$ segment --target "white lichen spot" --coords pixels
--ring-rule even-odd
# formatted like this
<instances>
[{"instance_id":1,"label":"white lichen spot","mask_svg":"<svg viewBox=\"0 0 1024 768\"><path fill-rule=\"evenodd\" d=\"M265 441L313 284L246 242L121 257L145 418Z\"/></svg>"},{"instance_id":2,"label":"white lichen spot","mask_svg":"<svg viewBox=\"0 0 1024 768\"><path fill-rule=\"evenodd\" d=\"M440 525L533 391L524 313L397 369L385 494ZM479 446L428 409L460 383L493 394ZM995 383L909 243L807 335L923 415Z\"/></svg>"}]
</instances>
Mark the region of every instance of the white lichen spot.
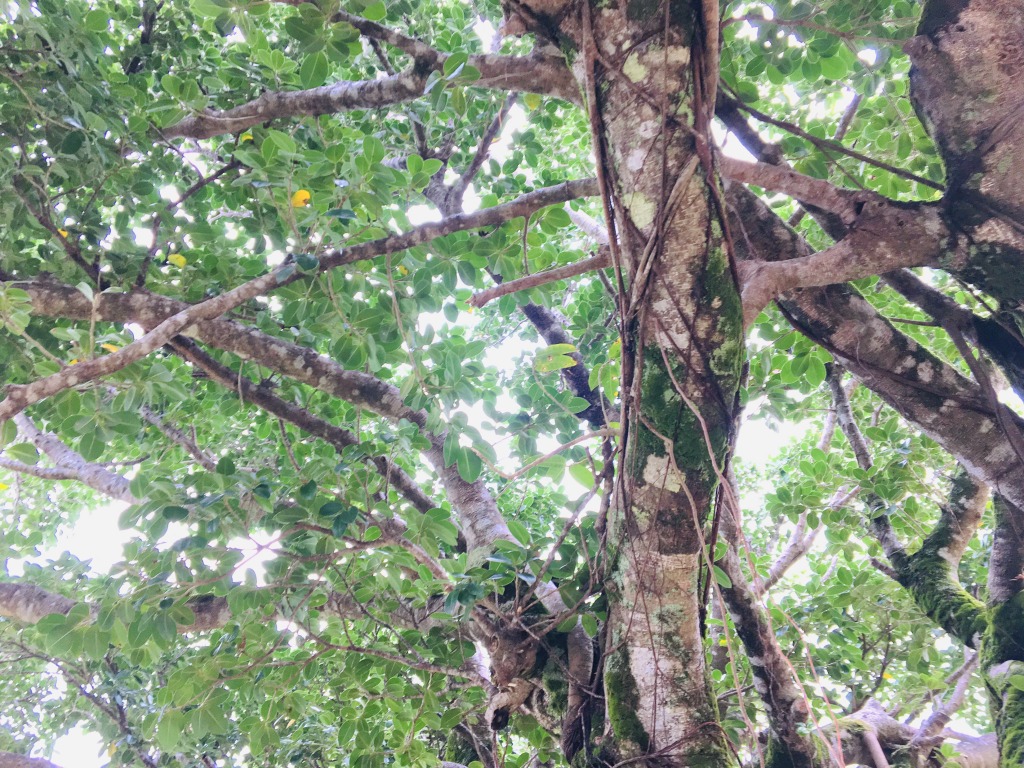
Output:
<instances>
[{"instance_id":1,"label":"white lichen spot","mask_svg":"<svg viewBox=\"0 0 1024 768\"><path fill-rule=\"evenodd\" d=\"M635 173L640 171L643 167L645 160L648 156L648 153L645 149L637 147L630 151L626 160L626 165L629 170Z\"/></svg>"},{"instance_id":2,"label":"white lichen spot","mask_svg":"<svg viewBox=\"0 0 1024 768\"><path fill-rule=\"evenodd\" d=\"M640 191L634 191L626 194L625 205L635 225L642 230L646 230L653 223L656 213L656 205Z\"/></svg>"},{"instance_id":3,"label":"white lichen spot","mask_svg":"<svg viewBox=\"0 0 1024 768\"><path fill-rule=\"evenodd\" d=\"M668 456L661 456L649 455L643 470L643 479L646 484L653 485L671 493L679 492L683 487L681 474L671 464Z\"/></svg>"},{"instance_id":4,"label":"white lichen spot","mask_svg":"<svg viewBox=\"0 0 1024 768\"><path fill-rule=\"evenodd\" d=\"M690 58L690 48L682 46L669 46L665 51L665 60L670 67L681 67L689 64Z\"/></svg>"},{"instance_id":5,"label":"white lichen spot","mask_svg":"<svg viewBox=\"0 0 1024 768\"><path fill-rule=\"evenodd\" d=\"M722 300L720 296L715 296L710 304L713 309L719 309L722 305Z\"/></svg>"},{"instance_id":6,"label":"white lichen spot","mask_svg":"<svg viewBox=\"0 0 1024 768\"><path fill-rule=\"evenodd\" d=\"M635 50L627 58L622 67L622 71L631 82L637 83L645 79L648 74L648 70L641 62L638 54Z\"/></svg>"}]
</instances>

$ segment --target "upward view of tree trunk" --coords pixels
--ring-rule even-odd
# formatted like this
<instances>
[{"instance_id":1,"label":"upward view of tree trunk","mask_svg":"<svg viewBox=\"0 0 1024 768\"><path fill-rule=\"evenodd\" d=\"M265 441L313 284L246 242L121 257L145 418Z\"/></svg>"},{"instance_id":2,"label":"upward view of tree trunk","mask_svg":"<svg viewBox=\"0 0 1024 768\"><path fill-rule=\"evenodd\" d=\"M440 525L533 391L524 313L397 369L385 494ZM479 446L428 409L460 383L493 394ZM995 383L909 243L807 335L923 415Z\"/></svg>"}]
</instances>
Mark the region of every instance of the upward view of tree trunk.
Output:
<instances>
[{"instance_id":1,"label":"upward view of tree trunk","mask_svg":"<svg viewBox=\"0 0 1024 768\"><path fill-rule=\"evenodd\" d=\"M794 768L1024 765L1024 188L1024 0L899 0L511 0L507 3L217 0L126 4L40 0L0 10L0 372L0 510L6 568L0 582L0 767L73 766L58 747L84 731L103 748L87 765L205 766ZM117 541L89 542L96 515L119 516ZM788 435L771 453L749 436L765 421ZM78 558L116 549L108 569Z\"/></svg>"}]
</instances>

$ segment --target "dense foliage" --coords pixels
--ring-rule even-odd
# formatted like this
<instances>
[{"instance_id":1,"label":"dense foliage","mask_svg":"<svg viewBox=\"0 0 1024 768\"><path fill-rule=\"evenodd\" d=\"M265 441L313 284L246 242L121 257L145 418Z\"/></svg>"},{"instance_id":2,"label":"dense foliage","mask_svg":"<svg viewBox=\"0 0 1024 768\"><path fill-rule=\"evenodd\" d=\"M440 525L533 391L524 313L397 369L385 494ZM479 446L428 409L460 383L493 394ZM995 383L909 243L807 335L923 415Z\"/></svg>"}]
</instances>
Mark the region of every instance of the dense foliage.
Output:
<instances>
[{"instance_id":1,"label":"dense foliage","mask_svg":"<svg viewBox=\"0 0 1024 768\"><path fill-rule=\"evenodd\" d=\"M343 2L35 0L3 5L0 20L0 381L22 385L118 354L168 316L273 272L275 282L207 326L190 324L140 359L64 387L1 424L0 523L7 585L34 585L70 603L32 615L0 611L0 750L43 756L72 728L98 734L110 765L429 766L440 760L508 766L566 764L559 719L566 706L566 636L577 624L600 648L608 607L605 537L620 430L622 355L616 270L608 267L507 293L484 305L473 296L493 286L608 253L597 232L606 212L592 185L506 210L526 193L595 175L591 119L579 99L524 65L503 83L487 57L561 57L531 37L496 37L503 10L489 0ZM957 458L858 379L773 303L750 328L734 472L744 508L739 560L806 695L811 722L828 730L870 702L917 724L968 675L954 725L981 733L996 728L970 649L930 619L888 562L870 523L883 515L910 552L933 530L958 474ZM727 155L763 158L764 143L801 174L900 201L931 202L942 197L947 169L909 100L909 58L901 48L919 28L921 5L904 0L722 1L718 139ZM742 761L757 763L768 723L747 656L718 589L734 585L719 561L730 544L709 520L702 579L707 596L701 622L723 731ZM954 335L884 281L869 275L849 285L906 336L966 377L979 374ZM537 688L496 732L485 723L501 674L489 673L480 626L533 636L536 662L524 666ZM351 83L352 99L258 113L254 121L180 128L204 110L268 105L268 96ZM965 550L959 574L965 592L984 602L993 527L990 508ZM511 535L479 537L460 513L454 487L489 490ZM836 236L789 195L753 189L813 247L826 248ZM96 509L120 518L122 560L99 573L85 555ZM955 275L927 270L922 285L987 318L994 301ZM539 599L553 584L566 610L554 612ZM432 51L413 64L413 38ZM698 431L674 437L706 449ZM850 447L859 433L870 461ZM72 552L54 547L63 531Z\"/></svg>"}]
</instances>

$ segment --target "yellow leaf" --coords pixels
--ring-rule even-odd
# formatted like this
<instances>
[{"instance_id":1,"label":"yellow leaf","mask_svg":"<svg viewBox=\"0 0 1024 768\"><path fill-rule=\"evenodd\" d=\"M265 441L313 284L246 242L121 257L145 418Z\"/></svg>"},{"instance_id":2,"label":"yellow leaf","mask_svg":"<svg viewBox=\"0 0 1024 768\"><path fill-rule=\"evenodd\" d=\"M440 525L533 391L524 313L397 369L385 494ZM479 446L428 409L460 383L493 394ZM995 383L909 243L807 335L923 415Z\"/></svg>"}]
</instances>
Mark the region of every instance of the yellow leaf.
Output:
<instances>
[{"instance_id":1,"label":"yellow leaf","mask_svg":"<svg viewBox=\"0 0 1024 768\"><path fill-rule=\"evenodd\" d=\"M397 269L400 274L404 276L408 275L409 273L409 269L403 265L398 265Z\"/></svg>"},{"instance_id":2,"label":"yellow leaf","mask_svg":"<svg viewBox=\"0 0 1024 768\"><path fill-rule=\"evenodd\" d=\"M7 490L10 486L4 483L0 483L0 491Z\"/></svg>"},{"instance_id":3,"label":"yellow leaf","mask_svg":"<svg viewBox=\"0 0 1024 768\"><path fill-rule=\"evenodd\" d=\"M119 351L119 347L113 344L107 343L103 343L105 344L101 344L101 348L111 353Z\"/></svg>"},{"instance_id":4,"label":"yellow leaf","mask_svg":"<svg viewBox=\"0 0 1024 768\"><path fill-rule=\"evenodd\" d=\"M66 238L68 237L68 231L64 229L58 229L58 233L59 233L61 237Z\"/></svg>"},{"instance_id":5,"label":"yellow leaf","mask_svg":"<svg viewBox=\"0 0 1024 768\"><path fill-rule=\"evenodd\" d=\"M239 138L239 144L247 141L253 141L253 135L249 132L244 132Z\"/></svg>"},{"instance_id":6,"label":"yellow leaf","mask_svg":"<svg viewBox=\"0 0 1024 768\"><path fill-rule=\"evenodd\" d=\"M291 205L296 208L303 207L310 204L311 194L307 189L299 189L291 196Z\"/></svg>"},{"instance_id":7,"label":"yellow leaf","mask_svg":"<svg viewBox=\"0 0 1024 768\"><path fill-rule=\"evenodd\" d=\"M542 102L542 98L539 94L529 93L524 95L524 104L529 110L533 110L540 106Z\"/></svg>"},{"instance_id":8,"label":"yellow leaf","mask_svg":"<svg viewBox=\"0 0 1024 768\"><path fill-rule=\"evenodd\" d=\"M107 750L108 756L112 757L116 753L117 749L117 743L111 743Z\"/></svg>"},{"instance_id":9,"label":"yellow leaf","mask_svg":"<svg viewBox=\"0 0 1024 768\"><path fill-rule=\"evenodd\" d=\"M180 254L174 253L167 256L167 261L176 266L180 268L184 268L187 264L187 259Z\"/></svg>"},{"instance_id":10,"label":"yellow leaf","mask_svg":"<svg viewBox=\"0 0 1024 768\"><path fill-rule=\"evenodd\" d=\"M69 361L69 365L74 365L79 363L80 362L78 358L74 358Z\"/></svg>"}]
</instances>

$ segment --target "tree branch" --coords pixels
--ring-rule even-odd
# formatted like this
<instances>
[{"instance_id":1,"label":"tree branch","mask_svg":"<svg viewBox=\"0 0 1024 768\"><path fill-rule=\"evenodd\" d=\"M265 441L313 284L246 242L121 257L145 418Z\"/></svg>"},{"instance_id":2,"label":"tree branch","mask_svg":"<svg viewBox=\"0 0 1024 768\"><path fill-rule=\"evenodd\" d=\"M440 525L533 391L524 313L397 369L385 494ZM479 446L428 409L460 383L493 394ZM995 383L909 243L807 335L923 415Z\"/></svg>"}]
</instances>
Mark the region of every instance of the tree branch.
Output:
<instances>
[{"instance_id":1,"label":"tree branch","mask_svg":"<svg viewBox=\"0 0 1024 768\"><path fill-rule=\"evenodd\" d=\"M347 447L357 445L361 442L356 435L315 416L307 410L283 400L264 388L237 374L229 368L219 363L190 340L180 337L171 341L171 347L186 360L206 372L210 378L226 388L238 391L245 401L251 402L270 413L329 443L340 453ZM438 505L426 495L409 474L387 457L377 456L366 459L372 463L383 478L422 513L426 513Z\"/></svg>"},{"instance_id":2,"label":"tree branch","mask_svg":"<svg viewBox=\"0 0 1024 768\"><path fill-rule=\"evenodd\" d=\"M901 415L913 423L968 467L976 479L988 483L1016 504L1024 508L1024 467L1001 431L986 397L975 384L891 325L876 309L849 287L836 285L823 289L801 289L781 298L778 303L793 326L833 354L840 362ZM810 249L806 242L782 222L774 212L741 184L725 182L734 245L739 259L769 260L809 254Z\"/></svg>"},{"instance_id":3,"label":"tree branch","mask_svg":"<svg viewBox=\"0 0 1024 768\"><path fill-rule=\"evenodd\" d=\"M716 158L718 169L724 177L773 191L781 192L802 202L809 202L821 208L839 215L845 224L852 224L858 215L858 203L885 199L871 193L841 189L830 182L801 174L786 166L759 162L748 162L719 153Z\"/></svg>"},{"instance_id":4,"label":"tree branch","mask_svg":"<svg viewBox=\"0 0 1024 768\"><path fill-rule=\"evenodd\" d=\"M277 119L316 116L357 109L382 108L422 97L429 73L443 70L447 55L394 31L382 31L379 38L389 42L394 39L410 50L416 61L412 68L383 78L361 81L342 81L306 90L290 91L270 91L249 102L226 110L207 109L161 131L164 139L183 138L204 139L227 133L238 133L264 122ZM467 63L481 72L481 77L473 85L477 87L542 93L573 101L579 101L578 90L563 59L536 53L529 56L471 55ZM372 27L385 30L379 25L361 19L361 32Z\"/></svg>"},{"instance_id":5,"label":"tree branch","mask_svg":"<svg viewBox=\"0 0 1024 768\"><path fill-rule=\"evenodd\" d=\"M139 502L129 490L129 480L97 464L87 461L78 453L67 446L54 433L42 433L25 414L19 414L13 417L19 432L55 463L56 467L51 469L25 465L17 466L21 463L0 457L0 465L8 469L46 479L59 480L76 480L111 498L131 504Z\"/></svg>"},{"instance_id":6,"label":"tree branch","mask_svg":"<svg viewBox=\"0 0 1024 768\"><path fill-rule=\"evenodd\" d=\"M496 299L506 295L577 276L592 271L609 267L610 261L608 250L603 248L598 255L570 264L495 285L495 286L476 293L466 302L472 306L479 308Z\"/></svg>"},{"instance_id":7,"label":"tree branch","mask_svg":"<svg viewBox=\"0 0 1024 768\"><path fill-rule=\"evenodd\" d=\"M749 327L770 301L784 293L798 288L821 287L886 273L900 268L934 265L948 249L948 230L938 209L931 205L906 206L879 199L862 205L860 212L845 238L825 250L801 257L778 261L749 261L738 264L745 322Z\"/></svg>"},{"instance_id":8,"label":"tree branch","mask_svg":"<svg viewBox=\"0 0 1024 768\"><path fill-rule=\"evenodd\" d=\"M0 752L0 768L59 768L61 767L43 758L33 758L26 756L8 752Z\"/></svg>"}]
</instances>

